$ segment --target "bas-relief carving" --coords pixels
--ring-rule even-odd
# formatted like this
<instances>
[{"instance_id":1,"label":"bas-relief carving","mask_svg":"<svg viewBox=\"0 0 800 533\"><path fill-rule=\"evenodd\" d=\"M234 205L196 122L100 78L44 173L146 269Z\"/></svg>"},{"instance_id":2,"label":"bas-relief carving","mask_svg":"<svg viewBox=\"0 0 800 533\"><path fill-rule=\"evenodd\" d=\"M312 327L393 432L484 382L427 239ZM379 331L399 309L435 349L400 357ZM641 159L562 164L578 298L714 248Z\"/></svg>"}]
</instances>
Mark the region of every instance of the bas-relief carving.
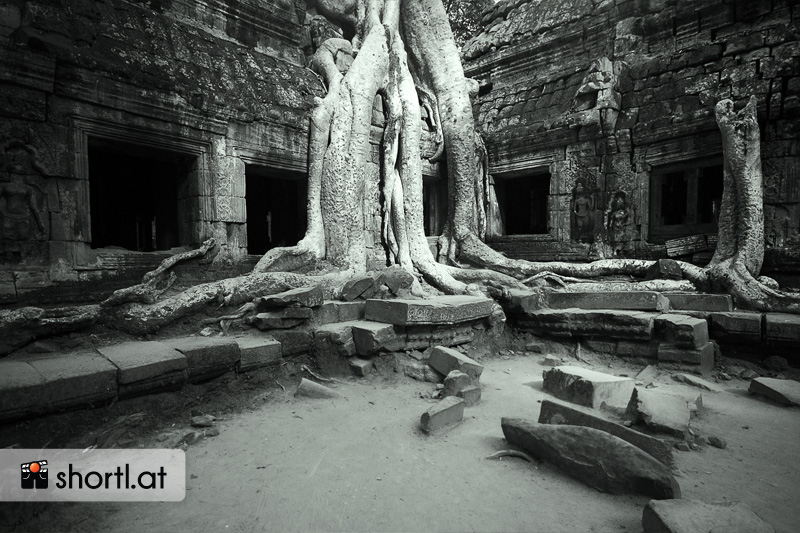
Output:
<instances>
[{"instance_id":1,"label":"bas-relief carving","mask_svg":"<svg viewBox=\"0 0 800 533\"><path fill-rule=\"evenodd\" d=\"M800 244L800 204L793 204L777 205L765 204L764 208L765 222L765 240L768 247L780 248L787 246Z\"/></svg>"},{"instance_id":2,"label":"bas-relief carving","mask_svg":"<svg viewBox=\"0 0 800 533\"><path fill-rule=\"evenodd\" d=\"M629 201L628 196L625 192L617 190L611 195L606 212L606 227L608 244L613 257L630 257L634 250L634 242L637 238L635 223L635 212Z\"/></svg>"},{"instance_id":3,"label":"bas-relief carving","mask_svg":"<svg viewBox=\"0 0 800 533\"><path fill-rule=\"evenodd\" d=\"M570 206L570 237L572 241L584 243L592 243L595 239L595 228L601 227L602 223L602 211L597 209L598 201L601 193L597 190L588 189L585 180L579 179L576 183L572 191Z\"/></svg>"},{"instance_id":4,"label":"bas-relief carving","mask_svg":"<svg viewBox=\"0 0 800 533\"><path fill-rule=\"evenodd\" d=\"M41 242L48 240L47 194L38 183L43 180L43 173L37 162L34 150L29 146L20 142L12 142L5 145L0 153L0 255L4 261L19 261L34 255L41 255L42 250Z\"/></svg>"}]
</instances>

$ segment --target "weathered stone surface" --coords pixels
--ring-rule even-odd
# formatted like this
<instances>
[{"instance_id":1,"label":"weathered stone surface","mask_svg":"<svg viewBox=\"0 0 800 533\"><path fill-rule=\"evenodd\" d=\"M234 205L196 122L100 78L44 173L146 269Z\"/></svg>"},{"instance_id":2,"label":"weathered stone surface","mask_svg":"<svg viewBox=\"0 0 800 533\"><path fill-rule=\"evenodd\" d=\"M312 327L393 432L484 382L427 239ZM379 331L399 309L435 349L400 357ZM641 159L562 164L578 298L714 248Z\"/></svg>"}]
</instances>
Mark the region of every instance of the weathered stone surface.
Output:
<instances>
[{"instance_id":1,"label":"weathered stone surface","mask_svg":"<svg viewBox=\"0 0 800 533\"><path fill-rule=\"evenodd\" d=\"M572 308L587 309L610 309L625 310L658 311L663 312L669 310L669 302L661 293L642 291L631 291L629 292L552 292L547 295L547 300L550 307L554 309L568 309Z\"/></svg>"},{"instance_id":2,"label":"weathered stone surface","mask_svg":"<svg viewBox=\"0 0 800 533\"><path fill-rule=\"evenodd\" d=\"M406 331L405 338L405 349L423 349L440 345L451 347L469 343L475 338L475 329L470 321L470 323L447 325L412 325L404 327Z\"/></svg>"},{"instance_id":3,"label":"weathered stone surface","mask_svg":"<svg viewBox=\"0 0 800 533\"><path fill-rule=\"evenodd\" d=\"M636 341L620 340L617 344L616 354L620 357L648 359L657 359L659 344L657 341L651 341L647 342L641 341Z\"/></svg>"},{"instance_id":4,"label":"weathered stone surface","mask_svg":"<svg viewBox=\"0 0 800 533\"><path fill-rule=\"evenodd\" d=\"M675 310L700 311L716 311L729 312L733 310L732 299L730 295L717 294L665 293L664 295L670 302L671 308Z\"/></svg>"},{"instance_id":5,"label":"weathered stone surface","mask_svg":"<svg viewBox=\"0 0 800 533\"><path fill-rule=\"evenodd\" d=\"M446 427L460 422L463 418L465 403L463 399L452 396L448 396L430 408L421 416L420 423L422 430L428 433L431 433Z\"/></svg>"},{"instance_id":6,"label":"weathered stone surface","mask_svg":"<svg viewBox=\"0 0 800 533\"><path fill-rule=\"evenodd\" d=\"M678 347L668 343L661 343L658 347L658 362L679 363L697 365L700 371L705 374L712 370L714 363L714 357L715 351L713 343L709 342L698 349Z\"/></svg>"},{"instance_id":7,"label":"weathered stone surface","mask_svg":"<svg viewBox=\"0 0 800 533\"><path fill-rule=\"evenodd\" d=\"M358 322L340 322L326 325L316 328L314 335L315 344L317 349L318 355L325 354L329 352L339 356L348 357L356 354L357 350L353 334L353 326Z\"/></svg>"},{"instance_id":8,"label":"weathered stone surface","mask_svg":"<svg viewBox=\"0 0 800 533\"><path fill-rule=\"evenodd\" d=\"M282 318L287 319L308 319L312 317L314 313L313 309L305 307L287 307L275 312Z\"/></svg>"},{"instance_id":9,"label":"weathered stone surface","mask_svg":"<svg viewBox=\"0 0 800 533\"><path fill-rule=\"evenodd\" d=\"M467 374L476 382L480 379L484 367L469 357L453 349L440 346L436 346L433 350L428 360L428 364L437 371L443 375L447 375L454 370L459 370Z\"/></svg>"},{"instance_id":10,"label":"weathered stone surface","mask_svg":"<svg viewBox=\"0 0 800 533\"><path fill-rule=\"evenodd\" d=\"M657 377L658 373L658 368L654 365L648 365L641 371L636 375L636 380L644 382L650 382Z\"/></svg>"},{"instance_id":11,"label":"weathered stone surface","mask_svg":"<svg viewBox=\"0 0 800 533\"><path fill-rule=\"evenodd\" d=\"M750 393L762 395L767 397L779 403L791 406L794 405L800 405L800 382L792 380L786 380L762 377L759 377L752 380L748 389Z\"/></svg>"},{"instance_id":12,"label":"weathered stone surface","mask_svg":"<svg viewBox=\"0 0 800 533\"><path fill-rule=\"evenodd\" d=\"M320 399L329 398L337 398L341 396L338 392L330 388L309 380L305 378L301 378L301 381L295 393L295 396Z\"/></svg>"},{"instance_id":13,"label":"weathered stone surface","mask_svg":"<svg viewBox=\"0 0 800 533\"><path fill-rule=\"evenodd\" d=\"M356 376L363 377L367 375L373 371L374 365L372 361L368 359L362 359L357 357L353 357L350 361L350 367L353 372Z\"/></svg>"},{"instance_id":14,"label":"weathered stone surface","mask_svg":"<svg viewBox=\"0 0 800 533\"><path fill-rule=\"evenodd\" d=\"M214 423L214 417L207 415L200 415L192 417L190 423L192 427L212 427Z\"/></svg>"},{"instance_id":15,"label":"weathered stone surface","mask_svg":"<svg viewBox=\"0 0 800 533\"><path fill-rule=\"evenodd\" d=\"M180 352L186 357L188 374L189 382L197 382L217 376L235 368L240 359L239 346L235 340L227 338L184 337L165 340L164 343Z\"/></svg>"},{"instance_id":16,"label":"weathered stone surface","mask_svg":"<svg viewBox=\"0 0 800 533\"><path fill-rule=\"evenodd\" d=\"M466 407L471 407L476 405L481 401L482 393L480 387L474 385L470 385L462 390L457 394L458 397L464 399Z\"/></svg>"},{"instance_id":17,"label":"weathered stone surface","mask_svg":"<svg viewBox=\"0 0 800 533\"><path fill-rule=\"evenodd\" d=\"M383 284L387 286L393 295L401 297L409 296L412 285L416 279L410 272L399 266L395 265L381 271L377 284Z\"/></svg>"},{"instance_id":18,"label":"weathered stone surface","mask_svg":"<svg viewBox=\"0 0 800 533\"><path fill-rule=\"evenodd\" d=\"M735 312L715 312L710 314L711 322L711 337L715 339L747 340L754 342L760 342L761 338L762 322L763 314L754 312L737 311Z\"/></svg>"},{"instance_id":19,"label":"weathered stone surface","mask_svg":"<svg viewBox=\"0 0 800 533\"><path fill-rule=\"evenodd\" d=\"M519 446L536 457L549 461L577 479L602 492L617 493L641 493L658 499L680 498L681 492L679 485L665 465L640 449L617 437L597 429L579 426L540 424L520 419L503 418L501 423L503 432L508 442Z\"/></svg>"},{"instance_id":20,"label":"weathered stone surface","mask_svg":"<svg viewBox=\"0 0 800 533\"><path fill-rule=\"evenodd\" d=\"M37 394L37 401L48 411L108 400L116 396L118 391L117 378L118 370L110 361L94 352L80 352L61 355L45 356L26 358L27 362L43 377L45 387Z\"/></svg>"},{"instance_id":21,"label":"weathered stone surface","mask_svg":"<svg viewBox=\"0 0 800 533\"><path fill-rule=\"evenodd\" d=\"M672 448L663 440L641 433L595 415L561 403L543 399L538 422L542 424L562 424L588 427L600 430L615 436L641 449L667 466L673 466Z\"/></svg>"},{"instance_id":22,"label":"weathered stone surface","mask_svg":"<svg viewBox=\"0 0 800 533\"><path fill-rule=\"evenodd\" d=\"M398 299L390 300L368 300L366 305L365 318L368 320L399 325L428 324L455 324L486 317L492 314L494 303L492 299L468 296L452 295L450 296L439 296L423 300Z\"/></svg>"},{"instance_id":23,"label":"weathered stone surface","mask_svg":"<svg viewBox=\"0 0 800 533\"><path fill-rule=\"evenodd\" d=\"M344 301L333 300L331 301L326 301L319 307L314 310L314 316L312 320L315 325L323 325L336 322L341 322L363 320L366 302L362 300L358 300L346 302Z\"/></svg>"},{"instance_id":24,"label":"weathered stone surface","mask_svg":"<svg viewBox=\"0 0 800 533\"><path fill-rule=\"evenodd\" d=\"M373 355L383 351L389 352L402 350L405 346L405 335L397 331L394 325L377 322L367 321L358 321L353 323L352 330L352 336L355 344L356 350L359 355L366 356Z\"/></svg>"},{"instance_id":25,"label":"weathered stone surface","mask_svg":"<svg viewBox=\"0 0 800 533\"><path fill-rule=\"evenodd\" d=\"M358 299L362 294L364 299L372 297L375 293L376 289L376 281L371 274L361 274L363 275L356 276L347 281L343 286L341 296L343 300L348 302Z\"/></svg>"},{"instance_id":26,"label":"weathered stone surface","mask_svg":"<svg viewBox=\"0 0 800 533\"><path fill-rule=\"evenodd\" d=\"M676 374L672 376L674 380L705 390L712 392L723 392L722 388L699 377L689 374Z\"/></svg>"},{"instance_id":27,"label":"weathered stone surface","mask_svg":"<svg viewBox=\"0 0 800 533\"><path fill-rule=\"evenodd\" d=\"M269 332L271 336L281 343L283 357L306 353L312 350L314 346L314 337L312 331L304 327L286 330L276 330Z\"/></svg>"},{"instance_id":28,"label":"weathered stone surface","mask_svg":"<svg viewBox=\"0 0 800 533\"><path fill-rule=\"evenodd\" d=\"M274 339L267 337L241 337L235 339L240 351L240 362L239 367L240 371L248 371L280 361L282 356L282 348L281 343Z\"/></svg>"},{"instance_id":29,"label":"weathered stone surface","mask_svg":"<svg viewBox=\"0 0 800 533\"><path fill-rule=\"evenodd\" d=\"M572 308L570 309L547 309L528 314L529 318L534 320L536 333L559 336L594 336L625 339L648 340L652 338L654 329L654 319L655 314L638 311L618 310L585 310Z\"/></svg>"},{"instance_id":30,"label":"weathered stone surface","mask_svg":"<svg viewBox=\"0 0 800 533\"><path fill-rule=\"evenodd\" d=\"M403 354L395 354L395 371L419 381L435 383L442 383L444 376L432 368L427 363L413 359Z\"/></svg>"},{"instance_id":31,"label":"weathered stone surface","mask_svg":"<svg viewBox=\"0 0 800 533\"><path fill-rule=\"evenodd\" d=\"M561 358L557 356L550 354L552 355L546 355L542 363L543 366L547 366L554 367L561 366L562 362Z\"/></svg>"},{"instance_id":32,"label":"weathered stone surface","mask_svg":"<svg viewBox=\"0 0 800 533\"><path fill-rule=\"evenodd\" d=\"M765 321L765 333L767 340L785 342L800 343L800 316L796 315L779 313L767 313L764 315Z\"/></svg>"},{"instance_id":33,"label":"weathered stone surface","mask_svg":"<svg viewBox=\"0 0 800 533\"><path fill-rule=\"evenodd\" d=\"M308 307L312 308L322 305L323 299L322 289L318 286L312 287L302 287L276 294L261 297L254 300L257 305L259 310L263 310L287 307L292 306Z\"/></svg>"},{"instance_id":34,"label":"weathered stone surface","mask_svg":"<svg viewBox=\"0 0 800 533\"><path fill-rule=\"evenodd\" d=\"M508 290L509 299L503 302L503 306L505 310L511 313L528 313L547 308L545 292L538 290L525 290L512 288Z\"/></svg>"},{"instance_id":35,"label":"weathered stone surface","mask_svg":"<svg viewBox=\"0 0 800 533\"><path fill-rule=\"evenodd\" d=\"M137 342L135 341L97 348L99 352L118 368L119 397L123 398L147 393L153 391L180 387L187 379L187 360L183 354L164 343L155 341Z\"/></svg>"},{"instance_id":36,"label":"weathered stone surface","mask_svg":"<svg viewBox=\"0 0 800 533\"><path fill-rule=\"evenodd\" d=\"M642 423L655 432L671 435L685 440L689 434L689 425L692 413L689 405L689 401L682 397L637 387L634 391L626 410L626 415L633 424Z\"/></svg>"},{"instance_id":37,"label":"weathered stone surface","mask_svg":"<svg viewBox=\"0 0 800 533\"><path fill-rule=\"evenodd\" d=\"M453 370L444 378L444 387L442 390L442 397L451 396L459 396L459 393L466 388L472 385L472 381L470 376L458 370Z\"/></svg>"},{"instance_id":38,"label":"weathered stone surface","mask_svg":"<svg viewBox=\"0 0 800 533\"><path fill-rule=\"evenodd\" d=\"M695 348L699 348L707 344L709 339L708 330L708 321L684 315L664 313L655 317L655 326L657 334L664 340L678 347Z\"/></svg>"},{"instance_id":39,"label":"weathered stone surface","mask_svg":"<svg viewBox=\"0 0 800 533\"><path fill-rule=\"evenodd\" d=\"M632 379L624 377L619 377L574 366L560 366L543 372L543 389L561 399L589 407L598 408L604 404L616 407L623 407L628 404L635 385Z\"/></svg>"},{"instance_id":40,"label":"weathered stone surface","mask_svg":"<svg viewBox=\"0 0 800 533\"><path fill-rule=\"evenodd\" d=\"M677 261L669 259L659 259L647 269L644 279L646 281L657 279L679 280L683 278L683 274L680 265Z\"/></svg>"},{"instance_id":41,"label":"weathered stone surface","mask_svg":"<svg viewBox=\"0 0 800 533\"><path fill-rule=\"evenodd\" d=\"M708 436L708 443L712 446L721 449L727 448L727 442L726 440L716 436Z\"/></svg>"},{"instance_id":42,"label":"weathered stone surface","mask_svg":"<svg viewBox=\"0 0 800 533\"><path fill-rule=\"evenodd\" d=\"M677 499L673 500L651 500L645 507L643 511L642 522L644 533L688 533L709 532L742 533L774 533L774 528L762 519L744 503L738 502L728 502L708 504L700 501L689 499Z\"/></svg>"},{"instance_id":43,"label":"weathered stone surface","mask_svg":"<svg viewBox=\"0 0 800 533\"><path fill-rule=\"evenodd\" d=\"M287 329L295 327L305 322L307 318L284 318L282 311L273 311L269 312L257 313L250 321L254 326L263 331L266 331L274 329Z\"/></svg>"}]
</instances>

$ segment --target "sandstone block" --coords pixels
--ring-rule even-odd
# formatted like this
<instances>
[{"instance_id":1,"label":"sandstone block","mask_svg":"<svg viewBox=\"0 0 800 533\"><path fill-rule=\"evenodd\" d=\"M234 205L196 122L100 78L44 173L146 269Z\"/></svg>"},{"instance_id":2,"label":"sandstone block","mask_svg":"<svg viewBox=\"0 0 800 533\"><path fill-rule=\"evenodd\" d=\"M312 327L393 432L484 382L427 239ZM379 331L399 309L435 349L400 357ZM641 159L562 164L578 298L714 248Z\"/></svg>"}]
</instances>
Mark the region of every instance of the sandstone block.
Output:
<instances>
[{"instance_id":1,"label":"sandstone block","mask_svg":"<svg viewBox=\"0 0 800 533\"><path fill-rule=\"evenodd\" d=\"M10 420L21 417L37 410L41 406L40 399L44 395L45 383L44 378L30 364L20 361L0 360L0 420Z\"/></svg>"},{"instance_id":2,"label":"sandstone block","mask_svg":"<svg viewBox=\"0 0 800 533\"><path fill-rule=\"evenodd\" d=\"M435 346L440 345L451 347L469 343L475 338L475 329L468 323L465 324L445 325L422 325L406 326L405 345L405 349L424 349Z\"/></svg>"},{"instance_id":3,"label":"sandstone block","mask_svg":"<svg viewBox=\"0 0 800 533\"><path fill-rule=\"evenodd\" d=\"M471 407L476 405L480 402L482 395L480 387L474 385L470 385L462 390L456 395L460 398L464 399L466 407Z\"/></svg>"},{"instance_id":4,"label":"sandstone block","mask_svg":"<svg viewBox=\"0 0 800 533\"><path fill-rule=\"evenodd\" d=\"M347 281L343 287L341 298L347 302L355 300L360 297L366 298L370 298L376 293L376 280L369 274L361 274L363 275L356 276Z\"/></svg>"},{"instance_id":5,"label":"sandstone block","mask_svg":"<svg viewBox=\"0 0 800 533\"><path fill-rule=\"evenodd\" d=\"M301 381L295 393L295 396L320 399L331 398L337 398L341 395L336 391L332 389L305 378L301 378Z\"/></svg>"},{"instance_id":6,"label":"sandstone block","mask_svg":"<svg viewBox=\"0 0 800 533\"><path fill-rule=\"evenodd\" d=\"M357 353L363 356L373 355L383 351L389 352L402 350L405 346L405 335L398 332L396 327L392 325L378 322L364 321L358 321L353 323L352 330L352 334Z\"/></svg>"},{"instance_id":7,"label":"sandstone block","mask_svg":"<svg viewBox=\"0 0 800 533\"><path fill-rule=\"evenodd\" d=\"M748 389L750 393L757 394L770 398L779 403L787 405L800 405L800 382L792 380L786 380L762 377L759 377L752 380Z\"/></svg>"},{"instance_id":8,"label":"sandstone block","mask_svg":"<svg viewBox=\"0 0 800 533\"><path fill-rule=\"evenodd\" d=\"M689 374L677 374L672 376L674 380L705 390L712 392L723 392L722 388L699 377Z\"/></svg>"},{"instance_id":9,"label":"sandstone block","mask_svg":"<svg viewBox=\"0 0 800 533\"><path fill-rule=\"evenodd\" d=\"M395 354L395 371L419 381L435 383L441 383L443 380L443 375L436 371L425 362L416 360L402 354Z\"/></svg>"},{"instance_id":10,"label":"sandstone block","mask_svg":"<svg viewBox=\"0 0 800 533\"><path fill-rule=\"evenodd\" d=\"M235 368L240 359L239 347L235 340L227 338L193 337L168 339L164 343L179 351L186 357L189 382L197 382L217 376Z\"/></svg>"},{"instance_id":11,"label":"sandstone block","mask_svg":"<svg viewBox=\"0 0 800 533\"><path fill-rule=\"evenodd\" d=\"M334 355L348 357L356 354L357 350L353 335L353 327L356 322L343 322L330 324L317 328L314 334L315 344L319 355L331 351Z\"/></svg>"},{"instance_id":12,"label":"sandstone block","mask_svg":"<svg viewBox=\"0 0 800 533\"><path fill-rule=\"evenodd\" d=\"M437 371L443 375L447 375L454 370L459 370L469 375L476 383L482 374L484 367L469 357L453 349L440 346L436 346L433 350L428 360L428 364Z\"/></svg>"},{"instance_id":13,"label":"sandstone block","mask_svg":"<svg viewBox=\"0 0 800 533\"><path fill-rule=\"evenodd\" d=\"M691 401L679 396L643 389L637 387L634 391L626 410L626 415L633 424L642 423L654 432L667 434L685 440L689 435L689 425L692 414L690 407ZM699 398L693 402L702 404L702 400Z\"/></svg>"},{"instance_id":14,"label":"sandstone block","mask_svg":"<svg viewBox=\"0 0 800 533\"><path fill-rule=\"evenodd\" d=\"M639 358L646 359L657 359L659 344L657 341L651 341L647 342L643 341L634 341L620 340L617 344L616 354L621 357Z\"/></svg>"},{"instance_id":15,"label":"sandstone block","mask_svg":"<svg viewBox=\"0 0 800 533\"><path fill-rule=\"evenodd\" d=\"M287 329L295 327L305 322L306 318L286 318L281 311L260 312L251 319L251 323L260 330L265 331L276 329Z\"/></svg>"},{"instance_id":16,"label":"sandstone block","mask_svg":"<svg viewBox=\"0 0 800 533\"><path fill-rule=\"evenodd\" d=\"M269 335L281 343L283 357L306 353L312 350L314 346L314 337L312 331L304 327L286 330L280 329L271 331Z\"/></svg>"},{"instance_id":17,"label":"sandstone block","mask_svg":"<svg viewBox=\"0 0 800 533\"><path fill-rule=\"evenodd\" d=\"M542 363L543 366L556 367L561 365L562 361L560 357L553 355L546 355Z\"/></svg>"},{"instance_id":18,"label":"sandstone block","mask_svg":"<svg viewBox=\"0 0 800 533\"><path fill-rule=\"evenodd\" d=\"M252 370L261 367L280 361L282 356L282 348L281 343L274 339L267 337L243 337L234 339L239 346L240 356L240 364L239 369L242 371Z\"/></svg>"},{"instance_id":19,"label":"sandstone block","mask_svg":"<svg viewBox=\"0 0 800 533\"><path fill-rule=\"evenodd\" d=\"M520 446L535 457L547 460L575 478L600 491L616 494L625 493L639 493L661 499L681 497L680 486L664 464L633 445L604 431L588 427L561 425L538 424L527 420L503 418L501 423L503 432L508 442Z\"/></svg>"},{"instance_id":20,"label":"sandstone block","mask_svg":"<svg viewBox=\"0 0 800 533\"><path fill-rule=\"evenodd\" d=\"M710 314L711 322L711 336L715 339L745 340L755 342L761 342L761 336L763 313L738 311L736 312L715 312Z\"/></svg>"},{"instance_id":21,"label":"sandstone block","mask_svg":"<svg viewBox=\"0 0 800 533\"><path fill-rule=\"evenodd\" d=\"M187 360L183 354L164 343L155 341L139 342L135 341L97 348L99 352L118 368L119 397L124 398L161 390L177 389L187 381Z\"/></svg>"},{"instance_id":22,"label":"sandstone block","mask_svg":"<svg viewBox=\"0 0 800 533\"><path fill-rule=\"evenodd\" d=\"M410 294L411 287L416 279L413 274L401 267L396 265L381 271L377 283L386 285L393 295L402 297Z\"/></svg>"},{"instance_id":23,"label":"sandstone block","mask_svg":"<svg viewBox=\"0 0 800 533\"><path fill-rule=\"evenodd\" d=\"M442 390L442 397L453 396L458 396L461 391L473 384L470 376L458 370L453 370L444 378L444 387Z\"/></svg>"},{"instance_id":24,"label":"sandstone block","mask_svg":"<svg viewBox=\"0 0 800 533\"><path fill-rule=\"evenodd\" d=\"M645 533L689 533L718 531L732 533L774 533L774 528L762 519L744 503L738 502L727 502L708 504L700 501L689 499L676 499L674 500L651 500L643 509L642 525Z\"/></svg>"},{"instance_id":25,"label":"sandstone block","mask_svg":"<svg viewBox=\"0 0 800 533\"><path fill-rule=\"evenodd\" d=\"M503 303L503 307L510 313L528 313L546 308L546 297L542 291L535 290L531 291L512 288L508 290L509 299Z\"/></svg>"},{"instance_id":26,"label":"sandstone block","mask_svg":"<svg viewBox=\"0 0 800 533\"><path fill-rule=\"evenodd\" d=\"M374 369L374 365L372 361L368 359L362 359L357 357L353 357L350 361L350 367L353 372L356 376L363 377L371 373Z\"/></svg>"},{"instance_id":27,"label":"sandstone block","mask_svg":"<svg viewBox=\"0 0 800 533\"><path fill-rule=\"evenodd\" d=\"M677 261L669 259L659 259L647 269L644 280L647 281L656 279L679 280L683 278L683 274L680 265Z\"/></svg>"},{"instance_id":28,"label":"sandstone block","mask_svg":"<svg viewBox=\"0 0 800 533\"><path fill-rule=\"evenodd\" d=\"M562 424L588 427L600 430L615 436L641 449L667 466L673 466L672 448L663 440L649 436L598 416L551 400L543 400L541 406L538 422L542 424Z\"/></svg>"},{"instance_id":29,"label":"sandstone block","mask_svg":"<svg viewBox=\"0 0 800 533\"><path fill-rule=\"evenodd\" d=\"M715 311L728 312L733 311L732 299L730 295L714 294L693 294L671 293L665 293L664 296L669 300L671 308L675 310L700 311Z\"/></svg>"},{"instance_id":30,"label":"sandstone block","mask_svg":"<svg viewBox=\"0 0 800 533\"><path fill-rule=\"evenodd\" d=\"M699 369L704 373L710 372L713 369L715 348L713 343L707 342L705 345L698 349L678 347L667 343L661 343L658 348L658 358L659 362L681 363L695 365L699 365Z\"/></svg>"},{"instance_id":31,"label":"sandstone block","mask_svg":"<svg viewBox=\"0 0 800 533\"><path fill-rule=\"evenodd\" d=\"M423 300L400 299L388 300L368 300L366 305L365 316L367 320L400 325L429 324L454 324L486 317L492 314L494 301L486 298L456 295L449 296L439 296Z\"/></svg>"},{"instance_id":32,"label":"sandstone block","mask_svg":"<svg viewBox=\"0 0 800 533\"><path fill-rule=\"evenodd\" d=\"M586 309L607 309L653 311L666 311L669 307L669 302L661 293L646 291L626 291L624 292L552 292L547 295L549 307L555 309L567 309L571 308Z\"/></svg>"},{"instance_id":33,"label":"sandstone block","mask_svg":"<svg viewBox=\"0 0 800 533\"><path fill-rule=\"evenodd\" d=\"M621 339L648 340L653 337L654 325L654 314L639 311L617 310L585 310L573 308L569 309L550 309L534 312L527 316L537 321L537 330L543 334L559 336L604 337Z\"/></svg>"},{"instance_id":34,"label":"sandstone block","mask_svg":"<svg viewBox=\"0 0 800 533\"><path fill-rule=\"evenodd\" d=\"M291 306L308 307L312 308L322 305L323 299L323 295L321 287L317 286L311 287L302 287L271 295L260 297L254 300L257 305L259 310L264 310L288 307Z\"/></svg>"},{"instance_id":35,"label":"sandstone block","mask_svg":"<svg viewBox=\"0 0 800 533\"><path fill-rule=\"evenodd\" d=\"M765 313L765 331L767 340L797 343L800 342L800 315L777 313Z\"/></svg>"},{"instance_id":36,"label":"sandstone block","mask_svg":"<svg viewBox=\"0 0 800 533\"><path fill-rule=\"evenodd\" d=\"M543 372L543 389L561 399L589 407L598 408L603 404L616 407L624 407L628 404L635 385L632 379L624 377L619 377L578 367L568 366L561 366Z\"/></svg>"},{"instance_id":37,"label":"sandstone block","mask_svg":"<svg viewBox=\"0 0 800 533\"><path fill-rule=\"evenodd\" d=\"M699 348L707 344L709 339L708 328L708 322L705 320L684 315L664 313L655 317L655 326L657 334L666 341L673 344L678 347L693 348Z\"/></svg>"},{"instance_id":38,"label":"sandstone block","mask_svg":"<svg viewBox=\"0 0 800 533\"><path fill-rule=\"evenodd\" d=\"M40 356L27 359L28 363L43 377L45 386L38 395L37 399L49 411L113 399L118 392L117 375L118 369L105 358L95 352L80 352L61 355Z\"/></svg>"},{"instance_id":39,"label":"sandstone block","mask_svg":"<svg viewBox=\"0 0 800 533\"><path fill-rule=\"evenodd\" d=\"M429 409L421 416L420 423L422 430L428 433L431 433L446 427L460 422L463 418L465 403L463 399L452 396L448 396Z\"/></svg>"}]
</instances>

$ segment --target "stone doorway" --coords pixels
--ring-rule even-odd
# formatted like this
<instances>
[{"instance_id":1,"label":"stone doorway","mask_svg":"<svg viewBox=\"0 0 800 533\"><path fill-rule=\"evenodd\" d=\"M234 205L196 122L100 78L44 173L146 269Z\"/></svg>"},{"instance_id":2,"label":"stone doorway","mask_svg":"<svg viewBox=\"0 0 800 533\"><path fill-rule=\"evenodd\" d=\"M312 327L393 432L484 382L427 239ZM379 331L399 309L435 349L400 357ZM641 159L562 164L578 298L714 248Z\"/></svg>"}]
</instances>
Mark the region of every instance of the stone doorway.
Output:
<instances>
[{"instance_id":1,"label":"stone doorway","mask_svg":"<svg viewBox=\"0 0 800 533\"><path fill-rule=\"evenodd\" d=\"M550 174L545 172L511 177L495 176L495 190L506 235L524 235L547 234L549 215L548 201L550 188Z\"/></svg>"},{"instance_id":2,"label":"stone doorway","mask_svg":"<svg viewBox=\"0 0 800 533\"><path fill-rule=\"evenodd\" d=\"M275 247L296 245L306 232L307 177L304 173L281 170L265 166L248 164L245 168L248 254L260 255Z\"/></svg>"}]
</instances>

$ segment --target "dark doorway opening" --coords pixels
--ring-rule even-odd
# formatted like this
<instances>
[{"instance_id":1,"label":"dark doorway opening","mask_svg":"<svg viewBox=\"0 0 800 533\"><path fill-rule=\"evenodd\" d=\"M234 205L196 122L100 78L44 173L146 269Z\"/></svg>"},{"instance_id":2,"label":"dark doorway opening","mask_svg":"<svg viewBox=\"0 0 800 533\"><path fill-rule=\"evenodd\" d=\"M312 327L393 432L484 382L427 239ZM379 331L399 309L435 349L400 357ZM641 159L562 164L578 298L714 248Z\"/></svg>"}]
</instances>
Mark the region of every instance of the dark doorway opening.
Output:
<instances>
[{"instance_id":1,"label":"dark doorway opening","mask_svg":"<svg viewBox=\"0 0 800 533\"><path fill-rule=\"evenodd\" d=\"M549 215L548 202L550 186L550 173L539 173L510 178L495 177L495 190L506 235L516 235L547 234Z\"/></svg>"},{"instance_id":2,"label":"dark doorway opening","mask_svg":"<svg viewBox=\"0 0 800 533\"><path fill-rule=\"evenodd\" d=\"M304 173L285 171L259 165L246 165L246 198L248 254L261 255L275 247L295 245L304 237L306 229L307 179Z\"/></svg>"},{"instance_id":3,"label":"dark doorway opening","mask_svg":"<svg viewBox=\"0 0 800 533\"><path fill-rule=\"evenodd\" d=\"M192 168L196 161L196 157L176 152L100 138L89 137L88 147L92 248L116 247L137 251L165 250L188 243L182 242L179 230L178 194L179 188L184 187Z\"/></svg>"},{"instance_id":4,"label":"dark doorway opening","mask_svg":"<svg viewBox=\"0 0 800 533\"><path fill-rule=\"evenodd\" d=\"M448 194L447 179L440 177L431 177L423 176L423 205L424 231L426 236L438 236L442 233L448 214Z\"/></svg>"}]
</instances>

